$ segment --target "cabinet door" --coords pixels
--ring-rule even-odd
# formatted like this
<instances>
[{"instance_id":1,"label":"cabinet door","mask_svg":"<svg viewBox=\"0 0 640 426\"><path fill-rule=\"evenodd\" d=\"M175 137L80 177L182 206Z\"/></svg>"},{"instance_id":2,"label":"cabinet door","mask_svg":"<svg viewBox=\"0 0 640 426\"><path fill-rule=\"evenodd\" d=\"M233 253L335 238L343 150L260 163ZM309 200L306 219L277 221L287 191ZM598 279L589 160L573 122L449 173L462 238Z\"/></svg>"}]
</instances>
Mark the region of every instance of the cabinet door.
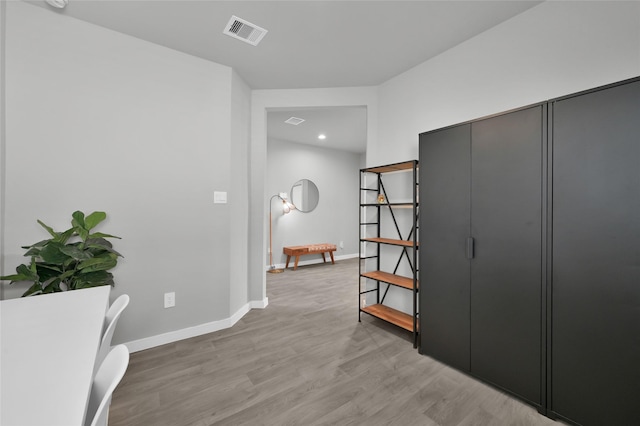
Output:
<instances>
[{"instance_id":1,"label":"cabinet door","mask_svg":"<svg viewBox=\"0 0 640 426\"><path fill-rule=\"evenodd\" d=\"M420 282L419 300L421 344L421 352L464 371L469 371L469 261L466 256L466 241L469 236L470 125L467 124L420 135L420 173L419 178L420 226L419 230Z\"/></svg>"},{"instance_id":2,"label":"cabinet door","mask_svg":"<svg viewBox=\"0 0 640 426\"><path fill-rule=\"evenodd\" d=\"M553 230L551 411L585 425L623 425L640 424L640 298L640 81L557 101L553 106Z\"/></svg>"},{"instance_id":3,"label":"cabinet door","mask_svg":"<svg viewBox=\"0 0 640 426\"><path fill-rule=\"evenodd\" d=\"M472 123L471 226L475 252L471 265L471 372L536 404L541 404L542 320L542 137L542 106L537 106Z\"/></svg>"}]
</instances>

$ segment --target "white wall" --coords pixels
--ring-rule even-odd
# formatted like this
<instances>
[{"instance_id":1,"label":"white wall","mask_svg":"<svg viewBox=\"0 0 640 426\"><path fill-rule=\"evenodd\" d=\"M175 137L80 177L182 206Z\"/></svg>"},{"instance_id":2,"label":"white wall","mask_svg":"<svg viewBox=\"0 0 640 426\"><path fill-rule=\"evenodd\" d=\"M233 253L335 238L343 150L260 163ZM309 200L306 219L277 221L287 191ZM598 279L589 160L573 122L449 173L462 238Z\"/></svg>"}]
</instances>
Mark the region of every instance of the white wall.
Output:
<instances>
[{"instance_id":1,"label":"white wall","mask_svg":"<svg viewBox=\"0 0 640 426\"><path fill-rule=\"evenodd\" d=\"M338 249L334 254L335 257L358 257L358 204L359 170L363 154L359 154L273 139L268 139L267 152L267 193L271 195L286 192L291 200L291 189L294 183L302 179L309 179L315 183L319 191L319 204L313 211L306 213L296 211L283 215L277 201L273 200L273 260L276 265L284 266L286 258L282 251L282 247L318 243L334 243ZM321 255L301 257L300 264L322 262ZM265 265L269 265L269 258L265 250ZM344 248L338 247L341 240L344 244Z\"/></svg>"},{"instance_id":2,"label":"white wall","mask_svg":"<svg viewBox=\"0 0 640 426\"><path fill-rule=\"evenodd\" d=\"M231 155L230 162L232 166L230 172L231 180L230 184L229 203L233 214L230 218L231 223L229 249L230 273L230 313L237 312L248 302L248 259L247 254L249 239L249 144L250 132L250 100L251 94L250 89L238 74L234 71L232 75L231 124Z\"/></svg>"},{"instance_id":3,"label":"white wall","mask_svg":"<svg viewBox=\"0 0 640 426\"><path fill-rule=\"evenodd\" d=\"M5 270L10 271L23 260L20 246L47 237L35 221L39 218L55 228L66 229L73 210L104 210L109 217L99 230L121 236L114 247L125 256L114 271L116 282L111 299L125 292L131 296L131 304L121 319L114 342L130 342L208 323L213 326L233 315L236 309L246 302L247 283L237 259L246 257L246 230L249 90L230 68L177 52L21 2L7 2L6 73L6 189ZM163 309L163 292L176 291L176 308ZM213 191L229 191L229 204L213 204ZM17 289L5 291L7 298L18 295ZM238 287L230 289L231 278ZM239 228L241 236L232 235Z\"/></svg>"},{"instance_id":4,"label":"white wall","mask_svg":"<svg viewBox=\"0 0 640 426\"><path fill-rule=\"evenodd\" d=\"M5 70L6 72L5 61L6 29L6 2L0 0L0 276L5 275L5 259L4 238L1 236L5 234L5 202L4 200L5 192L6 160L5 162L6 136L5 91ZM4 298L4 285L0 285L0 300Z\"/></svg>"},{"instance_id":5,"label":"white wall","mask_svg":"<svg viewBox=\"0 0 640 426\"><path fill-rule=\"evenodd\" d=\"M640 2L592 1L547 1L384 83L379 88L378 144L373 151L377 153L374 162L391 162L417 158L419 133L610 83L640 75Z\"/></svg>"},{"instance_id":6,"label":"white wall","mask_svg":"<svg viewBox=\"0 0 640 426\"><path fill-rule=\"evenodd\" d=\"M366 147L372 154L367 164L386 163L418 158L418 134L423 132L584 90L640 75L640 2L560 1L547 1L390 80L379 86L378 109L378 141ZM390 293L388 304L410 312L410 300Z\"/></svg>"}]
</instances>

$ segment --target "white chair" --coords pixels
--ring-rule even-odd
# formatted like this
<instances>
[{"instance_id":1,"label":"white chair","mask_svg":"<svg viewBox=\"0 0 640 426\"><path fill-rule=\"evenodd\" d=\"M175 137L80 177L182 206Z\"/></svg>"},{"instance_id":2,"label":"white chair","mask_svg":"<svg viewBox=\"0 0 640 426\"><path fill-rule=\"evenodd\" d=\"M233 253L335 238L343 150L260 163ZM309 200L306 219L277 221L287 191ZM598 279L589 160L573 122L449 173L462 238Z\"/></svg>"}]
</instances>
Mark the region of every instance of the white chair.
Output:
<instances>
[{"instance_id":1,"label":"white chair","mask_svg":"<svg viewBox=\"0 0 640 426\"><path fill-rule=\"evenodd\" d=\"M96 373L101 364L111 349L111 341L119 318L122 313L129 303L129 295L123 294L116 299L109 308L105 316L105 321L103 331L103 335L98 353L96 359L94 373Z\"/></svg>"},{"instance_id":2,"label":"white chair","mask_svg":"<svg viewBox=\"0 0 640 426\"><path fill-rule=\"evenodd\" d=\"M113 393L123 377L127 368L129 361L129 351L125 345L117 345L108 353L96 374L94 378L85 419L85 426L107 426L109 410Z\"/></svg>"}]
</instances>

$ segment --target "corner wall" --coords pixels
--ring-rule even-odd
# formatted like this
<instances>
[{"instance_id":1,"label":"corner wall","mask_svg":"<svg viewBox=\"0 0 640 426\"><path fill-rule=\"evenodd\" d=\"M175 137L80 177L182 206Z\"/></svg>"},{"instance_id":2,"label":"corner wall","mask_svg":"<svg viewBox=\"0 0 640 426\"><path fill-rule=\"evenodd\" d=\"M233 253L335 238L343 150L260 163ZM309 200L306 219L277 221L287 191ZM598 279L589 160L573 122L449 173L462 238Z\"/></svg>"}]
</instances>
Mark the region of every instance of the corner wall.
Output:
<instances>
[{"instance_id":1,"label":"corner wall","mask_svg":"<svg viewBox=\"0 0 640 426\"><path fill-rule=\"evenodd\" d=\"M230 162L232 166L230 172L231 177L229 197L228 201L233 213L230 218L231 224L229 247L230 263L230 313L236 312L244 307L248 300L248 258L247 254L249 239L249 156L250 124L251 107L250 109L251 90L238 74L234 70L232 74L231 99L231 155Z\"/></svg>"},{"instance_id":2,"label":"corner wall","mask_svg":"<svg viewBox=\"0 0 640 426\"><path fill-rule=\"evenodd\" d=\"M378 163L400 161L418 157L418 134L427 131L626 79L640 75L640 2L596 1L547 1L499 25L386 82L379 87L379 144L373 147Z\"/></svg>"},{"instance_id":3,"label":"corner wall","mask_svg":"<svg viewBox=\"0 0 640 426\"><path fill-rule=\"evenodd\" d=\"M0 1L0 276L5 275L5 247L4 249L5 240L3 236L5 233L5 191L6 169L6 127L5 90L6 86L5 81L5 73L6 69L5 62L6 30L6 1ZM0 300L4 299L4 285L0 285Z\"/></svg>"},{"instance_id":4,"label":"corner wall","mask_svg":"<svg viewBox=\"0 0 640 426\"><path fill-rule=\"evenodd\" d=\"M238 309L248 309L247 284L240 265L230 256L246 258L248 236L237 238L231 231L246 228L248 199L246 195L250 92L229 68L20 2L6 2L6 166L4 254L5 270L10 271L23 261L21 246L47 237L35 221L39 218L56 229L67 229L73 210L108 212L108 219L98 230L121 236L113 246L125 256L114 271L116 285L111 294L112 300L122 293L131 295L131 302L120 321L114 342L135 342L135 350L228 326L238 317ZM176 307L163 309L163 293L176 292ZM213 191L228 191L228 204L213 204ZM5 289L5 297L17 297L23 290L13 287Z\"/></svg>"}]
</instances>

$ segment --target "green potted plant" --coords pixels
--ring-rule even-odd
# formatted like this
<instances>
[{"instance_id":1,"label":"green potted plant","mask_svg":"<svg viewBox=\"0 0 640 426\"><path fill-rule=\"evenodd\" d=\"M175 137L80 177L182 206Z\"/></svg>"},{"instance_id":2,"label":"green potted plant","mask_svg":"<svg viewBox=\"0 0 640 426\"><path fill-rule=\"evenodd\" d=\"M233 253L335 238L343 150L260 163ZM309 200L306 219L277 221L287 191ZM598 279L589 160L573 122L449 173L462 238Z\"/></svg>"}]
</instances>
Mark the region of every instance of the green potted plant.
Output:
<instances>
[{"instance_id":1,"label":"green potted plant","mask_svg":"<svg viewBox=\"0 0 640 426\"><path fill-rule=\"evenodd\" d=\"M57 232L39 220L37 221L52 237L23 248L28 250L24 255L31 258L30 262L17 266L15 275L1 276L0 280L10 280L10 284L21 282L31 282L32 284L25 292L23 296L51 293L107 285L114 285L113 275L108 271L117 265L117 258L122 256L113 249L112 245L106 238L121 238L116 236L92 231L99 223L106 219L106 213L97 211L85 217L84 212L77 211L72 214L71 228L63 232Z\"/></svg>"}]
</instances>

